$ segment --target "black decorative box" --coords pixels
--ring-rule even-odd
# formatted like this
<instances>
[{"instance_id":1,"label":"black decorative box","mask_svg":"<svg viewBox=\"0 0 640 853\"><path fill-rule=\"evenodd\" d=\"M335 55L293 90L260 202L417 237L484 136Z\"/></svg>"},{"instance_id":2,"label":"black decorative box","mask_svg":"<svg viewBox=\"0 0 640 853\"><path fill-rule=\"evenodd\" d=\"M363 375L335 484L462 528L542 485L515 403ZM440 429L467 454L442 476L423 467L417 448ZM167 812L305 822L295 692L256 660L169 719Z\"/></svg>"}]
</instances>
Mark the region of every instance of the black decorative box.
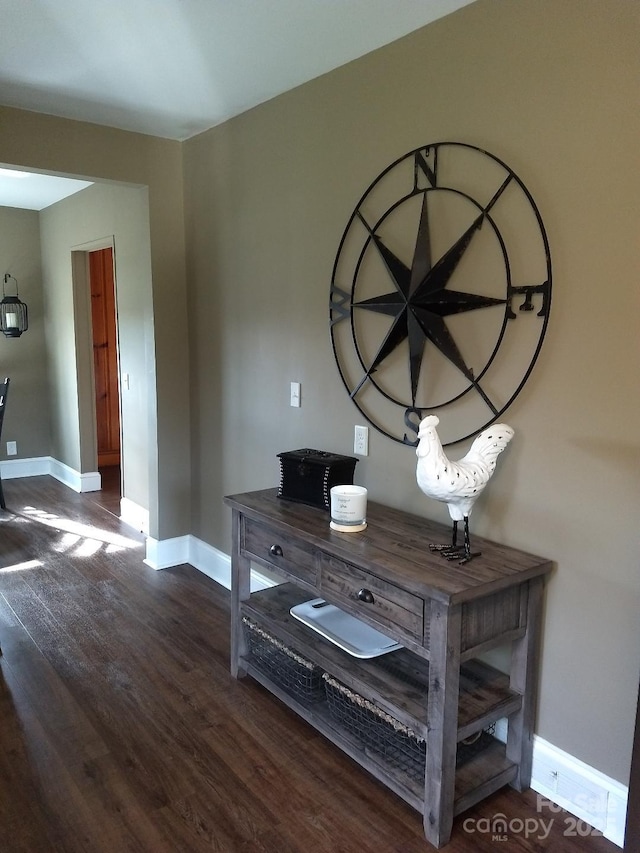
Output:
<instances>
[{"instance_id":1,"label":"black decorative box","mask_svg":"<svg viewBox=\"0 0 640 853\"><path fill-rule=\"evenodd\" d=\"M336 485L353 484L354 469L358 460L354 457L338 455L323 451L306 448L277 454L280 461L280 483L277 494L281 498L325 509L330 511L330 489Z\"/></svg>"}]
</instances>

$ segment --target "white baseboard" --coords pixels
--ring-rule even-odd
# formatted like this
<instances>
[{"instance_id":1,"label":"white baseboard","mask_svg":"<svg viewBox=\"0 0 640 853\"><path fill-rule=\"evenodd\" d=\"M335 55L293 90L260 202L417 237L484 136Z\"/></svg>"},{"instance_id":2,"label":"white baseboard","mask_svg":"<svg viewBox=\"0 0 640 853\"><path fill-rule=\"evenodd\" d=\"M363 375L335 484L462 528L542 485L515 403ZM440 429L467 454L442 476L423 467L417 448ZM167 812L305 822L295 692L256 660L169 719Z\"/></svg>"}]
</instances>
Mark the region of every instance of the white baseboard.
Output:
<instances>
[{"instance_id":1,"label":"white baseboard","mask_svg":"<svg viewBox=\"0 0 640 853\"><path fill-rule=\"evenodd\" d=\"M3 479L9 479L45 475L52 476L75 491L81 493L101 490L101 476L99 472L81 473L50 456L42 457L1 460L0 465L0 474Z\"/></svg>"},{"instance_id":2,"label":"white baseboard","mask_svg":"<svg viewBox=\"0 0 640 853\"><path fill-rule=\"evenodd\" d=\"M579 837L589 834L586 825L591 827L621 848L624 843L628 788L538 736L534 734L531 788L538 794L538 809L541 819L547 823L550 818L562 820L567 837ZM501 719L496 723L495 736L505 743L507 735L507 719ZM577 822L558 815L560 808L577 818Z\"/></svg>"},{"instance_id":3,"label":"white baseboard","mask_svg":"<svg viewBox=\"0 0 640 853\"><path fill-rule=\"evenodd\" d=\"M231 559L228 555L192 536L190 540L190 556L189 563L209 577L215 580L227 589L231 589ZM273 581L252 568L251 575L251 591L254 592L275 585Z\"/></svg>"},{"instance_id":4,"label":"white baseboard","mask_svg":"<svg viewBox=\"0 0 640 853\"><path fill-rule=\"evenodd\" d=\"M99 472L80 473L67 465L53 458L49 457L51 466L50 474L61 482L73 489L74 491L82 493L94 491L99 491L101 488L101 476Z\"/></svg>"},{"instance_id":5,"label":"white baseboard","mask_svg":"<svg viewBox=\"0 0 640 853\"><path fill-rule=\"evenodd\" d=\"M10 479L34 476L47 475L51 474L51 457L39 457L37 458L27 458L2 460L0 463L0 473L3 479Z\"/></svg>"},{"instance_id":6,"label":"white baseboard","mask_svg":"<svg viewBox=\"0 0 640 853\"><path fill-rule=\"evenodd\" d=\"M125 523L146 535L149 533L149 511L127 498L123 497L120 502L120 520Z\"/></svg>"},{"instance_id":7,"label":"white baseboard","mask_svg":"<svg viewBox=\"0 0 640 853\"><path fill-rule=\"evenodd\" d=\"M531 787L543 798L555 804L602 833L608 839L620 847L624 845L624 838L628 793L628 788L541 738L534 735L532 780ZM580 828L573 826L578 838Z\"/></svg>"},{"instance_id":8,"label":"white baseboard","mask_svg":"<svg viewBox=\"0 0 640 853\"><path fill-rule=\"evenodd\" d=\"M146 556L143 562L155 570L160 570L177 566L182 565L189 562L189 544L190 536L186 535L184 536L161 540L157 540L151 537L147 537L146 544Z\"/></svg>"},{"instance_id":9,"label":"white baseboard","mask_svg":"<svg viewBox=\"0 0 640 853\"><path fill-rule=\"evenodd\" d=\"M190 536L189 549L190 556L189 563L200 571L226 588L231 589L231 561L229 556L195 537Z\"/></svg>"},{"instance_id":10,"label":"white baseboard","mask_svg":"<svg viewBox=\"0 0 640 853\"><path fill-rule=\"evenodd\" d=\"M194 536L189 535L172 539L158 541L148 536L145 563L152 568L158 570L188 563L226 588L231 589L231 561L228 555ZM251 590L255 591L274 585L273 581L260 573L252 569L251 576Z\"/></svg>"}]
</instances>

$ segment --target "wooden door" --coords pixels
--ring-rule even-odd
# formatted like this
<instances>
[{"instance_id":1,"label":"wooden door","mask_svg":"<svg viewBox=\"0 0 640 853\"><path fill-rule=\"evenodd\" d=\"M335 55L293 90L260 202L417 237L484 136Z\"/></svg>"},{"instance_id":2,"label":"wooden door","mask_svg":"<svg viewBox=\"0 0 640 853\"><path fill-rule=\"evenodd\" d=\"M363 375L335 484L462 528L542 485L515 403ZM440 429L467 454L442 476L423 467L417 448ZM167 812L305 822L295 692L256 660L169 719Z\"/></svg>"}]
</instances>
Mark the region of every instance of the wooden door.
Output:
<instances>
[{"instance_id":1,"label":"wooden door","mask_svg":"<svg viewBox=\"0 0 640 853\"><path fill-rule=\"evenodd\" d=\"M108 248L89 253L89 265L91 296L96 408L98 467L120 465L120 423L115 294L113 270L113 250Z\"/></svg>"}]
</instances>

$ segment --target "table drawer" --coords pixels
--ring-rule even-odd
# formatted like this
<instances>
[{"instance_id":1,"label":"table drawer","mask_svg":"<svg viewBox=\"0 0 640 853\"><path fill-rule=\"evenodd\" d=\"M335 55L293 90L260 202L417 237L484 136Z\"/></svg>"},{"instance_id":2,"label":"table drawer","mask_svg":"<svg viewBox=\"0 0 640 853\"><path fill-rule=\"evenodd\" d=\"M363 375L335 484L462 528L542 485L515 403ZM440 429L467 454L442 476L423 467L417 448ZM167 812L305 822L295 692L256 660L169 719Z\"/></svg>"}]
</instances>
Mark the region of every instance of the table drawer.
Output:
<instances>
[{"instance_id":1,"label":"table drawer","mask_svg":"<svg viewBox=\"0 0 640 853\"><path fill-rule=\"evenodd\" d=\"M315 553L309 546L295 537L280 533L272 528L244 517L243 525L242 549L250 558L254 558L264 565L283 571L293 577L314 585L316 581L316 564Z\"/></svg>"},{"instance_id":2,"label":"table drawer","mask_svg":"<svg viewBox=\"0 0 640 853\"><path fill-rule=\"evenodd\" d=\"M334 600L339 607L341 601L349 603L349 611L356 616L365 616L378 623L380 630L405 635L422 645L424 630L424 603L422 599L361 569L325 554L320 554L320 590L322 595Z\"/></svg>"}]
</instances>

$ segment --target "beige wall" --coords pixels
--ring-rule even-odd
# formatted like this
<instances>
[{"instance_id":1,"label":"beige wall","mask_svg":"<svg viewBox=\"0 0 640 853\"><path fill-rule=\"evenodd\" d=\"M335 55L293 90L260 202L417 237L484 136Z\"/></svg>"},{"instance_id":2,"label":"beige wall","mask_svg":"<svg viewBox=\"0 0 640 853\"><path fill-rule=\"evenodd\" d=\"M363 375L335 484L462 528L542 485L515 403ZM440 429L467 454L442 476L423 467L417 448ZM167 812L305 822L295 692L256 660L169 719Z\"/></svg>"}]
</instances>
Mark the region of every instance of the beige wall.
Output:
<instances>
[{"instance_id":1,"label":"beige wall","mask_svg":"<svg viewBox=\"0 0 640 853\"><path fill-rule=\"evenodd\" d=\"M554 296L548 335L538 363L522 394L503 417L517 433L471 523L475 531L551 558L557 565L547 590L538 734L617 780L627 782L640 657L640 583L637 550L640 413L637 386L638 350L638 144L640 124L637 102L640 65L638 4L624 0L480 1L396 43L284 95L184 144L191 371L194 534L228 551L230 519L221 502L223 494L277 485L276 452L307 446L351 453L353 426L362 419L344 391L333 360L328 333L328 295L333 261L343 228L360 195L383 167L409 150L432 141L457 140L480 146L504 159L526 183L538 204L550 239L554 274ZM424 498L415 485L415 453L371 431L369 457L357 463L356 480L369 487L372 498L445 521L447 509ZM289 408L289 381L302 382L302 408Z\"/></svg>"},{"instance_id":2,"label":"beige wall","mask_svg":"<svg viewBox=\"0 0 640 853\"><path fill-rule=\"evenodd\" d=\"M66 175L123 182L148 187L153 311L156 372L156 411L148 411L149 451L152 458L149 475L150 533L154 538L164 539L189 533L190 519L189 401L187 377L189 373L185 297L184 233L181 146L176 142L8 108L0 106L0 163Z\"/></svg>"},{"instance_id":3,"label":"beige wall","mask_svg":"<svg viewBox=\"0 0 640 853\"><path fill-rule=\"evenodd\" d=\"M156 461L148 435L155 435L155 426L150 426L150 412L155 419L155 370L148 204L148 190L117 184L96 184L42 211L40 216L43 272L47 322L48 364L51 388L55 390L52 412L52 456L82 472L97 470L92 373L89 288L86 276L72 277L72 253L79 253L80 266L86 268L86 252L112 244L115 260L115 277L118 320L118 347L120 371L129 375L129 386L121 385L121 457L125 497L145 509L149 507L149 468Z\"/></svg>"},{"instance_id":4,"label":"beige wall","mask_svg":"<svg viewBox=\"0 0 640 853\"><path fill-rule=\"evenodd\" d=\"M0 284L6 272L14 276L18 284L19 295L28 307L29 328L20 338L7 338L0 333L0 379L8 375L11 381L0 446L0 459L6 459L6 441L16 441L18 453L14 459L48 456L51 451L50 440L49 395L44 366L46 362L40 246L39 215L34 211L0 207ZM15 281L9 279L5 295L15 295Z\"/></svg>"}]
</instances>

